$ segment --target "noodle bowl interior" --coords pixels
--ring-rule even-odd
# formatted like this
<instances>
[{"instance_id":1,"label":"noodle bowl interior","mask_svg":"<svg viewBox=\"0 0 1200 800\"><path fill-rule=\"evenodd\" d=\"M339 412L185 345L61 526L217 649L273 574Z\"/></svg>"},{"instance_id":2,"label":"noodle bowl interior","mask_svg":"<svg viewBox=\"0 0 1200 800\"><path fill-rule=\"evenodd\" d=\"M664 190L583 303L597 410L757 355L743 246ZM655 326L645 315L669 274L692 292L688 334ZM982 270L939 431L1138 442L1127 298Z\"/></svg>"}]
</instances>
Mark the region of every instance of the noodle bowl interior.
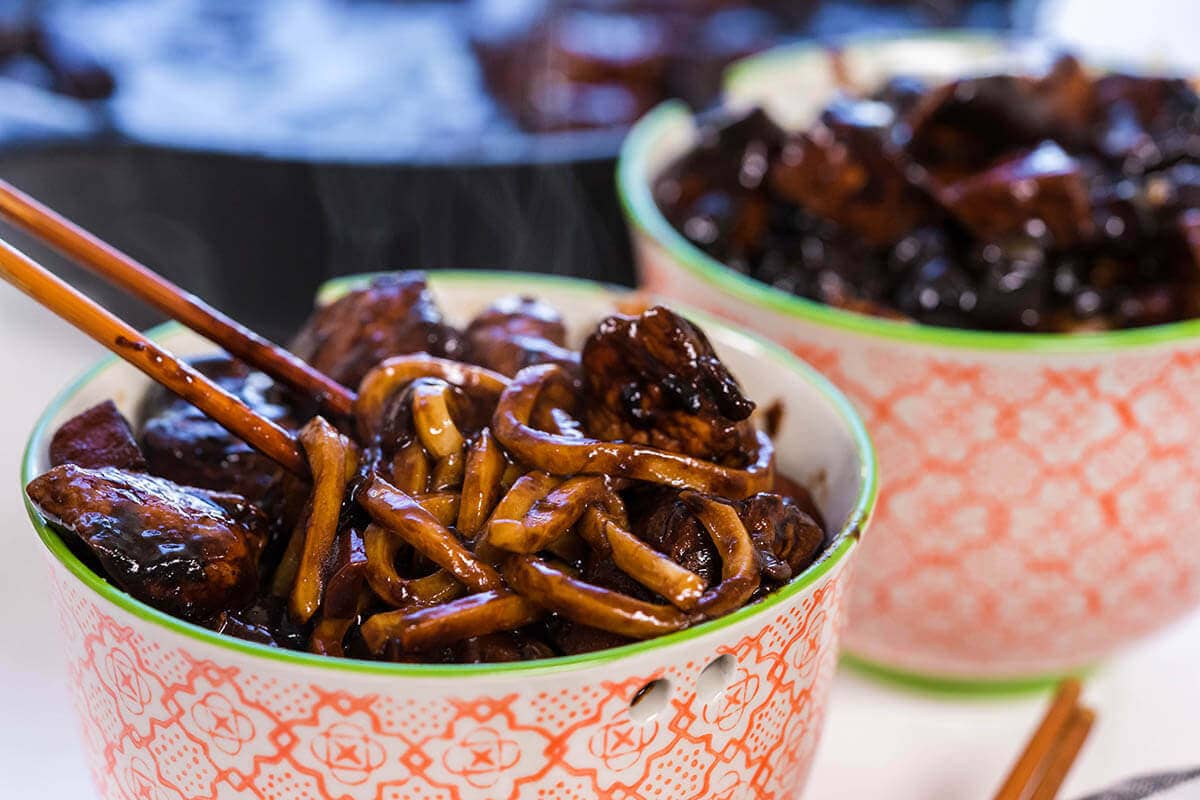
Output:
<instances>
[{"instance_id":1,"label":"noodle bowl interior","mask_svg":"<svg viewBox=\"0 0 1200 800\"><path fill-rule=\"evenodd\" d=\"M666 307L608 316L574 350L560 311L531 297L501 298L460 329L447 322L419 273L384 275L317 310L291 344L294 351L330 377L359 391L352 419L320 416L314 399L297 396L226 356L192 362L264 416L299 434L312 480L295 478L163 389L150 390L131 423L110 400L63 423L50 442L50 470L28 484L29 497L77 555L114 585L153 607L225 634L274 646L336 656L409 662L468 663L539 659L587 652L674 632L751 604L803 572L829 546L823 518L807 489L776 471L772 435L777 416L755 406L698 327Z\"/></svg>"}]
</instances>

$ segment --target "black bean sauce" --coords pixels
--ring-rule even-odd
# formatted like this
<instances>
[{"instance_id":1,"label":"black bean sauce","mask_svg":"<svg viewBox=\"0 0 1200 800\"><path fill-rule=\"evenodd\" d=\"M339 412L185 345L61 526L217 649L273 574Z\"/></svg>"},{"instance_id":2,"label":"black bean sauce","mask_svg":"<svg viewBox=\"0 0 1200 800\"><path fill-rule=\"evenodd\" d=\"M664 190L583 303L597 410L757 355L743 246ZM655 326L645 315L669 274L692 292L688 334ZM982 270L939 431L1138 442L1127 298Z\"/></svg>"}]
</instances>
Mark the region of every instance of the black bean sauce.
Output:
<instances>
[{"instance_id":1,"label":"black bean sauce","mask_svg":"<svg viewBox=\"0 0 1200 800\"><path fill-rule=\"evenodd\" d=\"M871 95L837 97L807 130L786 133L760 109L705 119L697 145L666 170L654 185L655 199L673 225L698 247L734 269L787 292L851 310L950 327L1023 332L1067 332L1147 326L1200 316L1200 98L1192 84L1177 78L1090 74L1072 57L1062 57L1041 75L996 74L931 86L909 77L895 78Z\"/></svg>"}]
</instances>

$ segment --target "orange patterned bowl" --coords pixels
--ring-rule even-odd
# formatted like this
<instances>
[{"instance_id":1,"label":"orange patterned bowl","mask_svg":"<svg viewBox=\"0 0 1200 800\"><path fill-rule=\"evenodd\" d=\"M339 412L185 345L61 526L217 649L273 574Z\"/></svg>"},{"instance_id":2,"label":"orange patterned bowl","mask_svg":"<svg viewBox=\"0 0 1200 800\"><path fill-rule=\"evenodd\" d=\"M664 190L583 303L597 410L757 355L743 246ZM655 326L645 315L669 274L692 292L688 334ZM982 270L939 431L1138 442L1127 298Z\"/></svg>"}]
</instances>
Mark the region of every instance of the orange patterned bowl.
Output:
<instances>
[{"instance_id":1,"label":"orange patterned bowl","mask_svg":"<svg viewBox=\"0 0 1200 800\"><path fill-rule=\"evenodd\" d=\"M208 798L219 800L403 799L528 800L795 798L801 790L817 743L837 654L839 610L850 564L874 502L875 472L871 447L858 417L838 391L784 350L700 316L716 348L753 397L788 404L778 446L781 469L812 487L836 535L827 553L803 575L757 605L668 637L583 656L509 665L432 666L358 662L277 650L225 637L164 615L130 598L90 572L31 508L31 519L45 546L66 646L71 684L95 783L106 800ZM461 322L504 293L528 292L570 313L576 338L611 311L619 294L597 284L512 274L440 273L430 283L442 306ZM45 466L48 437L57 424L106 397L131 410L148 382L125 364L109 360L68 388L43 416L31 437L21 477L27 482ZM158 335L174 351L191 355L212 347L174 325Z\"/></svg>"},{"instance_id":2,"label":"orange patterned bowl","mask_svg":"<svg viewBox=\"0 0 1200 800\"><path fill-rule=\"evenodd\" d=\"M713 312L779 341L827 375L855 401L877 446L884 478L875 531L855 572L845 644L854 661L896 677L958 688L1035 685L1058 674L1078 670L1180 616L1200 602L1200 447L1200 321L1100 334L1056 335L992 333L938 328L856 315L787 294L728 269L696 248L670 226L652 200L651 180L694 141L694 118L680 105L667 103L637 125L624 147L618 183L632 226L641 277L648 290ZM794 46L735 66L726 89L730 104L763 103L780 120L799 127L825 104L833 84L827 57L817 48ZM1019 57L996 39L960 34L854 43L843 50L845 66L868 83L905 68L937 78Z\"/></svg>"}]
</instances>

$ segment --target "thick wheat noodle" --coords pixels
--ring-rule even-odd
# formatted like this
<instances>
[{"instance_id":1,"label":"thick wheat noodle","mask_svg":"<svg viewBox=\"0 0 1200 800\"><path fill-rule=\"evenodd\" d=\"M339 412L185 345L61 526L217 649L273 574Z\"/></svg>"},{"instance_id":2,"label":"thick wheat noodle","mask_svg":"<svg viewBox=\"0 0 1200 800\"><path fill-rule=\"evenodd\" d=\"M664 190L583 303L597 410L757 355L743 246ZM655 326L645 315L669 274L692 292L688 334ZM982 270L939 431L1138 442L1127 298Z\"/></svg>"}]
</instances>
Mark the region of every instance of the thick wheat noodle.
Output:
<instances>
[{"instance_id":1,"label":"thick wheat noodle","mask_svg":"<svg viewBox=\"0 0 1200 800\"><path fill-rule=\"evenodd\" d=\"M564 482L562 478L540 471L531 471L517 478L496 505L487 522L489 527L493 522L504 519L521 519L535 503Z\"/></svg>"},{"instance_id":2,"label":"thick wheat noodle","mask_svg":"<svg viewBox=\"0 0 1200 800\"><path fill-rule=\"evenodd\" d=\"M563 408L551 408L547 413L542 415L547 421L548 425L547 430L551 430L561 436L575 440L587 438L583 431L582 423Z\"/></svg>"},{"instance_id":3,"label":"thick wheat noodle","mask_svg":"<svg viewBox=\"0 0 1200 800\"><path fill-rule=\"evenodd\" d=\"M448 600L461 595L465 590L462 584L445 571L440 569L430 575L415 579L403 578L395 568L395 559L401 547L407 545L400 537L373 523L364 531L364 544L367 557L366 580L371 589L379 598L392 607L399 608L430 605Z\"/></svg>"},{"instance_id":4,"label":"thick wheat noodle","mask_svg":"<svg viewBox=\"0 0 1200 800\"><path fill-rule=\"evenodd\" d=\"M575 382L563 381L552 381L543 384L537 401L528 422L532 427L572 438L586 438L581 423L574 414L578 411L581 404L581 396Z\"/></svg>"},{"instance_id":5,"label":"thick wheat noodle","mask_svg":"<svg viewBox=\"0 0 1200 800\"><path fill-rule=\"evenodd\" d=\"M376 524L371 524L364 532L364 541L368 564L367 571L367 581L372 590L379 598L392 607L404 606L409 603L408 582L398 571L395 566L395 559L400 549L407 544L402 539Z\"/></svg>"},{"instance_id":6,"label":"thick wheat noodle","mask_svg":"<svg viewBox=\"0 0 1200 800\"><path fill-rule=\"evenodd\" d=\"M428 575L410 580L409 588L414 604L425 606L435 605L461 596L466 593L466 587L451 574L443 569L439 569Z\"/></svg>"},{"instance_id":7,"label":"thick wheat noodle","mask_svg":"<svg viewBox=\"0 0 1200 800\"><path fill-rule=\"evenodd\" d=\"M407 542L376 525L371 525L364 534L368 555L368 583L381 599L393 606L422 605L454 598L462 594L463 586L441 570L421 579L406 579L399 575L394 566L396 555ZM408 465L408 470L397 469L396 480L403 480L410 489L395 483L444 526L452 526L457 516L460 496L453 492L425 492L429 484L428 457L420 442L415 439L398 451L394 463Z\"/></svg>"},{"instance_id":8,"label":"thick wheat noodle","mask_svg":"<svg viewBox=\"0 0 1200 800\"><path fill-rule=\"evenodd\" d=\"M466 594L466 587L451 574L443 569L439 569L428 575L410 580L409 585L410 592L416 605L427 606L439 604Z\"/></svg>"},{"instance_id":9,"label":"thick wheat noodle","mask_svg":"<svg viewBox=\"0 0 1200 800\"><path fill-rule=\"evenodd\" d=\"M397 450L393 458L392 470L393 484L401 490L414 495L428 491L430 483L430 464L428 455L419 441L415 439Z\"/></svg>"},{"instance_id":10,"label":"thick wheat noodle","mask_svg":"<svg viewBox=\"0 0 1200 800\"><path fill-rule=\"evenodd\" d=\"M444 491L460 487L464 478L466 454L460 449L437 460L434 464L430 479L430 491Z\"/></svg>"},{"instance_id":11,"label":"thick wheat noodle","mask_svg":"<svg viewBox=\"0 0 1200 800\"><path fill-rule=\"evenodd\" d=\"M639 539L623 525L598 507L590 507L584 515L577 529L584 540L594 549L601 551L608 550L615 565L641 585L666 599L683 611L695 611L706 588L705 580Z\"/></svg>"},{"instance_id":12,"label":"thick wheat noodle","mask_svg":"<svg viewBox=\"0 0 1200 800\"><path fill-rule=\"evenodd\" d=\"M459 535L469 540L478 534L492 512L501 495L503 478L508 464L503 451L488 428L484 428L468 449L465 466L456 527Z\"/></svg>"},{"instance_id":13,"label":"thick wheat noodle","mask_svg":"<svg viewBox=\"0 0 1200 800\"><path fill-rule=\"evenodd\" d=\"M533 503L526 513L519 519L493 519L488 528L488 543L510 552L526 554L539 552L568 532L590 506L612 493L603 476L578 476L567 480Z\"/></svg>"},{"instance_id":14,"label":"thick wheat noodle","mask_svg":"<svg viewBox=\"0 0 1200 800\"><path fill-rule=\"evenodd\" d=\"M548 544L544 550L549 553L568 563L580 562L587 556L587 545L574 528L568 530Z\"/></svg>"},{"instance_id":15,"label":"thick wheat noodle","mask_svg":"<svg viewBox=\"0 0 1200 800\"><path fill-rule=\"evenodd\" d=\"M515 377L501 395L493 417L493 432L513 458L534 468L557 475L597 474L628 478L711 493L734 499L741 499L762 491L769 491L774 480L773 445L765 434L757 432L758 450L756 462L746 469L736 469L646 446L559 435L531 427L530 422L542 389L553 382L569 382L569 375L557 365L542 365L527 368Z\"/></svg>"},{"instance_id":16,"label":"thick wheat noodle","mask_svg":"<svg viewBox=\"0 0 1200 800\"><path fill-rule=\"evenodd\" d=\"M357 469L358 460L357 447L321 417L314 417L299 433L313 479L313 487L306 522L303 531L303 543L289 601L289 610L293 618L302 623L308 622L322 604L325 579L324 570L334 546L347 485Z\"/></svg>"},{"instance_id":17,"label":"thick wheat noodle","mask_svg":"<svg viewBox=\"0 0 1200 800\"><path fill-rule=\"evenodd\" d=\"M316 654L334 657L345 657L343 642L352 625L357 621L355 617L342 617L328 618L322 617L314 626L309 639L309 651Z\"/></svg>"},{"instance_id":18,"label":"thick wheat noodle","mask_svg":"<svg viewBox=\"0 0 1200 800\"><path fill-rule=\"evenodd\" d=\"M285 549L272 577L271 584L271 593L277 597L287 597L295 584L296 577L304 544L304 532L308 524L310 510L306 505L292 531Z\"/></svg>"},{"instance_id":19,"label":"thick wheat noodle","mask_svg":"<svg viewBox=\"0 0 1200 800\"><path fill-rule=\"evenodd\" d=\"M333 563L326 585L321 610L322 618L347 618L356 616L369 595L366 572L367 568L364 538L355 529L351 528L339 533L332 559Z\"/></svg>"},{"instance_id":20,"label":"thick wheat noodle","mask_svg":"<svg viewBox=\"0 0 1200 800\"><path fill-rule=\"evenodd\" d=\"M449 572L469 589L476 591L498 590L504 588L503 580L493 567L479 559L446 527L409 495L401 491L376 474L372 474L358 494L359 502L377 524L397 535L431 561Z\"/></svg>"},{"instance_id":21,"label":"thick wheat noodle","mask_svg":"<svg viewBox=\"0 0 1200 800\"><path fill-rule=\"evenodd\" d=\"M526 468L515 462L509 461L501 480L502 494L507 492L523 475L527 474Z\"/></svg>"},{"instance_id":22,"label":"thick wheat noodle","mask_svg":"<svg viewBox=\"0 0 1200 800\"><path fill-rule=\"evenodd\" d=\"M679 496L706 529L722 560L722 577L719 584L704 593L697 605L697 610L709 618L721 616L745 605L761 584L761 565L758 553L750 536L735 509L728 504L691 492L684 492Z\"/></svg>"},{"instance_id":23,"label":"thick wheat noodle","mask_svg":"<svg viewBox=\"0 0 1200 800\"><path fill-rule=\"evenodd\" d=\"M534 503L562 484L563 479L540 471L534 471L517 478L497 503L485 525L482 534L476 539L475 550L478 555L490 563L499 564L504 552L490 542L492 524L522 519Z\"/></svg>"},{"instance_id":24,"label":"thick wheat noodle","mask_svg":"<svg viewBox=\"0 0 1200 800\"><path fill-rule=\"evenodd\" d=\"M573 414L580 402L580 398L575 386L569 383L560 381L550 381L543 385L529 422L530 426L572 440L580 440L587 439L582 423Z\"/></svg>"},{"instance_id":25,"label":"thick wheat noodle","mask_svg":"<svg viewBox=\"0 0 1200 800\"><path fill-rule=\"evenodd\" d=\"M452 491L434 491L432 492L420 493L412 495L414 499L443 525L449 528L454 525L458 517L462 497L459 493Z\"/></svg>"},{"instance_id":26,"label":"thick wheat noodle","mask_svg":"<svg viewBox=\"0 0 1200 800\"><path fill-rule=\"evenodd\" d=\"M369 589L364 588L357 591L353 607L334 612L327 607L322 609L322 613L313 627L309 640L309 650L313 653L335 657L345 657L344 640L351 627L358 622L358 614L370 605L371 597Z\"/></svg>"},{"instance_id":27,"label":"thick wheat noodle","mask_svg":"<svg viewBox=\"0 0 1200 800\"><path fill-rule=\"evenodd\" d=\"M644 602L620 593L585 582L535 556L514 556L505 559L503 570L511 588L532 601L575 622L636 639L648 639L685 628L695 620L694 616L685 613L670 605Z\"/></svg>"},{"instance_id":28,"label":"thick wheat noodle","mask_svg":"<svg viewBox=\"0 0 1200 800\"><path fill-rule=\"evenodd\" d=\"M382 362L365 376L360 385L355 405L355 415L360 434L365 442L371 440L380 427L387 402L397 391L418 378L426 377L439 378L471 394L499 395L509 381L504 376L485 368L422 354L392 357Z\"/></svg>"},{"instance_id":29,"label":"thick wheat noodle","mask_svg":"<svg viewBox=\"0 0 1200 800\"><path fill-rule=\"evenodd\" d=\"M517 629L533 623L544 616L546 612L541 606L517 594L507 591L490 591L472 595L434 606L412 610L401 610L378 613L364 622L361 628L364 640L373 652L380 653L389 641L396 640L405 651L420 651L453 644L468 638Z\"/></svg>"},{"instance_id":30,"label":"thick wheat noodle","mask_svg":"<svg viewBox=\"0 0 1200 800\"><path fill-rule=\"evenodd\" d=\"M418 437L425 448L436 460L463 451L465 440L450 413L452 387L446 382L419 381L412 386L411 410L413 423Z\"/></svg>"}]
</instances>

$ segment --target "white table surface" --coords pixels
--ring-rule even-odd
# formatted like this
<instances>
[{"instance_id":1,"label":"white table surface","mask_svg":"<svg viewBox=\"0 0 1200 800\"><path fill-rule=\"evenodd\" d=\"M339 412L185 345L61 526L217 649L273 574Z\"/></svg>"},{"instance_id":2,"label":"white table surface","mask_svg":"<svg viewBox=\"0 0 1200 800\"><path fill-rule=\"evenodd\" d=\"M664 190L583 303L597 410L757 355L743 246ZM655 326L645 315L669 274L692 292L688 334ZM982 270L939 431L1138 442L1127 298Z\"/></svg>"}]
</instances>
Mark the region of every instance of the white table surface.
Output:
<instances>
[{"instance_id":1,"label":"white table surface","mask_svg":"<svg viewBox=\"0 0 1200 800\"><path fill-rule=\"evenodd\" d=\"M6 539L0 566L0 743L0 797L81 800L92 796L65 684L65 676L38 543L27 522L16 483L19 456L34 419L58 388L102 354L100 348L0 283L0 477L0 527ZM972 700L937 698L899 691L844 672L838 677L824 739L807 796L811 798L886 798L890 800L982 800L988 798L1040 715L1044 698ZM1062 796L1072 798L1138 772L1200 765L1200 617L1198 613L1096 672L1088 684L1087 697L1100 713L1097 726Z\"/></svg>"}]
</instances>

